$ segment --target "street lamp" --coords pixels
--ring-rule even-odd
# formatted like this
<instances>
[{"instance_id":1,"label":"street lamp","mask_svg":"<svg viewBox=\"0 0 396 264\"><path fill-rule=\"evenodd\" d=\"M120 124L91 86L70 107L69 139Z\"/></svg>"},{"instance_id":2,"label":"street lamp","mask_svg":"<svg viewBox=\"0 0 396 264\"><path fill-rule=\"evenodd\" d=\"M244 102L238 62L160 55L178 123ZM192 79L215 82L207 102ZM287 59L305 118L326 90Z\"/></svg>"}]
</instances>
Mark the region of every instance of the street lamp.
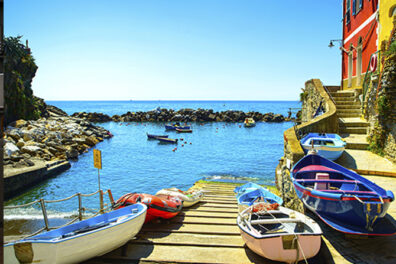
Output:
<instances>
[{"instance_id":1,"label":"street lamp","mask_svg":"<svg viewBox=\"0 0 396 264\"><path fill-rule=\"evenodd\" d=\"M334 43L332 42L339 42L341 47L343 40L342 39L338 39L336 40L330 40L330 42L328 46L330 48L334 47Z\"/></svg>"}]
</instances>

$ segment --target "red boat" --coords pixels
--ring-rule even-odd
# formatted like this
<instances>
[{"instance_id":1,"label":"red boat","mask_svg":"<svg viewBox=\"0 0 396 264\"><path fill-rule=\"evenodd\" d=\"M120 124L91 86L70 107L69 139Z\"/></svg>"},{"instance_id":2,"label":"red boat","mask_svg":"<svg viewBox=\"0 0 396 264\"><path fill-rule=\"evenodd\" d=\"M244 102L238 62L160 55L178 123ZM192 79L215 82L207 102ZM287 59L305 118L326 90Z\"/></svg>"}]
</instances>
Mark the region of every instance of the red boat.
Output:
<instances>
[{"instance_id":1,"label":"red boat","mask_svg":"<svg viewBox=\"0 0 396 264\"><path fill-rule=\"evenodd\" d=\"M157 218L160 217L160 218L169 219L177 215L181 211L183 202L180 198L169 196L157 196L148 194L140 193L129 193L124 195L119 199L117 201L115 205L115 210L132 204L141 203L145 204L148 208L146 216L145 223Z\"/></svg>"}]
</instances>

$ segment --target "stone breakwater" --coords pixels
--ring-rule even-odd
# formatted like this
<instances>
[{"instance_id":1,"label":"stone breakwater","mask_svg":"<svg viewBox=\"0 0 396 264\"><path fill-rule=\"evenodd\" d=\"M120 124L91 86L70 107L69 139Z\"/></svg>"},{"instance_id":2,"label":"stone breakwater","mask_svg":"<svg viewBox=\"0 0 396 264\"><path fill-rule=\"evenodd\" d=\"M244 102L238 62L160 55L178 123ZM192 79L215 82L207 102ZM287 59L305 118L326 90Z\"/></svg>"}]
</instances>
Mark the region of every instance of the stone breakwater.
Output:
<instances>
[{"instance_id":1,"label":"stone breakwater","mask_svg":"<svg viewBox=\"0 0 396 264\"><path fill-rule=\"evenodd\" d=\"M111 116L101 113L95 113L77 112L72 115L74 117L81 118L93 122L107 122L111 121L118 122L171 122L175 121L184 122L243 122L245 118L252 117L257 122L277 122L290 121L292 118L287 118L280 114L268 113L263 114L258 112L247 112L231 110L216 112L211 109L181 109L176 111L172 109L157 109L152 111L142 112L128 112L122 115L115 115Z\"/></svg>"},{"instance_id":2,"label":"stone breakwater","mask_svg":"<svg viewBox=\"0 0 396 264\"><path fill-rule=\"evenodd\" d=\"M78 159L79 155L103 140L111 137L111 133L107 130L101 127L92 124L86 120L65 116L44 118L34 121L17 120L9 125L4 134L4 170L10 169L21 168L34 166L36 160L48 162L57 160Z\"/></svg>"}]
</instances>

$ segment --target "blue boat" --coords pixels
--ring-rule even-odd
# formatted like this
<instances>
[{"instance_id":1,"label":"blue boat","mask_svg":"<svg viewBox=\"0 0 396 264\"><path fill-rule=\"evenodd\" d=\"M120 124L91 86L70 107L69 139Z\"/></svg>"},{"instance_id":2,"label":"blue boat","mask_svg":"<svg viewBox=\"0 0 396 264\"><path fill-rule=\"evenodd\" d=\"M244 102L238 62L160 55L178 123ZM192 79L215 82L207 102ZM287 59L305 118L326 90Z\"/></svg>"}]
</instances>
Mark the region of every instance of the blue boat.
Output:
<instances>
[{"instance_id":1,"label":"blue boat","mask_svg":"<svg viewBox=\"0 0 396 264\"><path fill-rule=\"evenodd\" d=\"M156 139L160 137L161 138L168 138L168 135L157 135L149 134L147 133L148 140L149 139Z\"/></svg>"},{"instance_id":2,"label":"blue boat","mask_svg":"<svg viewBox=\"0 0 396 264\"><path fill-rule=\"evenodd\" d=\"M163 143L168 143L177 144L178 140L178 139L167 138L166 136L166 138L162 137L156 137L156 139Z\"/></svg>"},{"instance_id":3,"label":"blue boat","mask_svg":"<svg viewBox=\"0 0 396 264\"><path fill-rule=\"evenodd\" d=\"M191 129L191 127L189 126L183 126L179 124L181 123L176 122L178 123L176 123L169 125L165 125L165 129L168 130L176 130L176 128L183 129Z\"/></svg>"},{"instance_id":4,"label":"blue boat","mask_svg":"<svg viewBox=\"0 0 396 264\"><path fill-rule=\"evenodd\" d=\"M147 211L147 206L143 204L135 204L113 211L57 229L43 233L4 245L4 263L79 263L96 256L102 255L122 246L139 232L145 220Z\"/></svg>"},{"instance_id":5,"label":"blue boat","mask_svg":"<svg viewBox=\"0 0 396 264\"><path fill-rule=\"evenodd\" d=\"M255 183L250 182L240 186L239 186L234 189L234 193L236 193L237 200L243 193L250 192L259 189L264 189L265 191L269 191L266 188Z\"/></svg>"},{"instance_id":6,"label":"blue boat","mask_svg":"<svg viewBox=\"0 0 396 264\"><path fill-rule=\"evenodd\" d=\"M327 224L331 227L341 232L350 234L363 235L396 235L396 226L385 216L390 204L394 199L394 195L391 191L387 191L369 180L319 155L314 154L305 156L292 169L291 177L297 194L307 208L316 214Z\"/></svg>"},{"instance_id":7,"label":"blue boat","mask_svg":"<svg viewBox=\"0 0 396 264\"><path fill-rule=\"evenodd\" d=\"M313 148L318 152L318 154L326 158L334 161L340 157L345 149L346 144L339 135L335 134L323 133L310 133L300 140L300 142L305 153L306 153Z\"/></svg>"},{"instance_id":8,"label":"blue boat","mask_svg":"<svg viewBox=\"0 0 396 264\"><path fill-rule=\"evenodd\" d=\"M255 203L262 203L273 204L278 203L276 204L282 205L283 201L281 198L271 192L266 188L254 183L248 183L242 186L238 187L237 186L234 190L237 194L238 207L240 212L244 210L249 206L253 205Z\"/></svg>"}]
</instances>

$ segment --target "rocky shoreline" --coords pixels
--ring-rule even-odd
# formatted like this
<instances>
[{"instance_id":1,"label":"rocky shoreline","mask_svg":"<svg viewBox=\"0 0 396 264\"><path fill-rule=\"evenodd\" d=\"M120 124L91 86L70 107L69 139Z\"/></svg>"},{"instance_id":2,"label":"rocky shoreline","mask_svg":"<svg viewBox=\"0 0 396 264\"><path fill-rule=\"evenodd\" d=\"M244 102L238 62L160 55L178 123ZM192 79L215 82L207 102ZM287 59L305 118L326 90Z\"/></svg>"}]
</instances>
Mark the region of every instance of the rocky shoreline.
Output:
<instances>
[{"instance_id":1,"label":"rocky shoreline","mask_svg":"<svg viewBox=\"0 0 396 264\"><path fill-rule=\"evenodd\" d=\"M100 126L96 126L85 120L68 116L51 116L47 118L43 118L33 121L18 120L10 124L7 128L4 134L4 170L6 175L8 170L34 166L36 160L40 160L48 162L56 160L73 160L78 159L78 156L105 139L110 138L112 133Z\"/></svg>"},{"instance_id":2,"label":"rocky shoreline","mask_svg":"<svg viewBox=\"0 0 396 264\"><path fill-rule=\"evenodd\" d=\"M246 113L242 111L231 110L216 112L211 109L181 109L176 111L172 109L157 108L159 109L144 112L140 111L136 112L128 112L122 115L115 115L111 116L101 113L97 113L77 112L72 115L74 117L81 118L91 122L99 123L112 121L115 122L171 122L175 121L184 122L243 122L245 118L252 117L257 122L276 122L291 121L292 117L285 117L281 114L267 113L263 114L259 112L248 112Z\"/></svg>"}]
</instances>

